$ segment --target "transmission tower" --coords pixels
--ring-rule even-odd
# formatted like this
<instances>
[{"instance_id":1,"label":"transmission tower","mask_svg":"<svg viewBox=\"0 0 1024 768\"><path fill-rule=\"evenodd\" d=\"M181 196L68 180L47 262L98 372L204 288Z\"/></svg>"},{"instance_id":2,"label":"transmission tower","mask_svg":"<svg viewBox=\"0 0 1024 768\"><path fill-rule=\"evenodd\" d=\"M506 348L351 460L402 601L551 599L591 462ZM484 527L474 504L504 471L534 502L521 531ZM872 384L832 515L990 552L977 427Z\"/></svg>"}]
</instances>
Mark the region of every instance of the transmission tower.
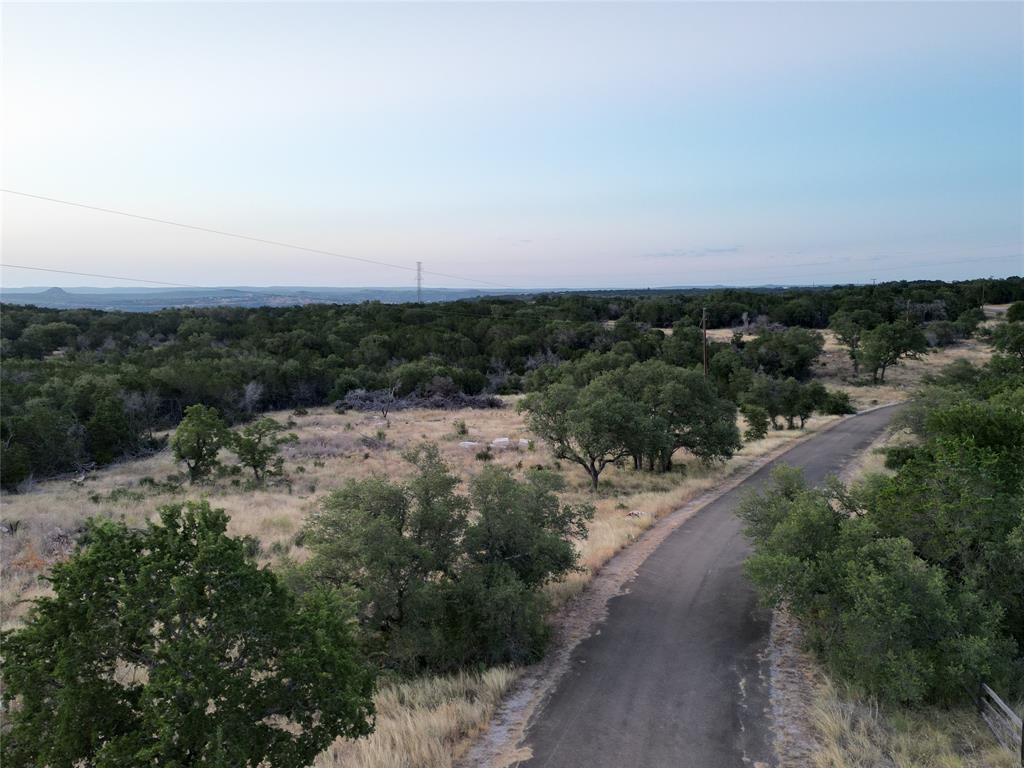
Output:
<instances>
[{"instance_id":1,"label":"transmission tower","mask_svg":"<svg viewBox=\"0 0 1024 768\"><path fill-rule=\"evenodd\" d=\"M417 303L422 303L422 262L417 260Z\"/></svg>"}]
</instances>

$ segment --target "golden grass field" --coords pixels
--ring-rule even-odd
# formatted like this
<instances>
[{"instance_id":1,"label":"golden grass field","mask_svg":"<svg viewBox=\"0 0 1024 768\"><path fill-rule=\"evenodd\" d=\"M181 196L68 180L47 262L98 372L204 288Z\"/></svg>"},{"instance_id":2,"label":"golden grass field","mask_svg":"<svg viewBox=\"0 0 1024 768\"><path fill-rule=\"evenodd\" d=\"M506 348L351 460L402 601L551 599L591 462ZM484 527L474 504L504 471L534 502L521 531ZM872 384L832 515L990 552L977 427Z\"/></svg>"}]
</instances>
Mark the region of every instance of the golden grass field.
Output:
<instances>
[{"instance_id":1,"label":"golden grass field","mask_svg":"<svg viewBox=\"0 0 1024 768\"><path fill-rule=\"evenodd\" d=\"M493 450L493 462L519 474L538 464L561 472L567 483L564 502L592 501L597 509L586 539L579 542L582 570L549 589L555 605L579 593L601 565L660 518L767 455L839 418L814 416L803 431L772 431L765 439L746 445L730 462L708 469L691 460L679 460L673 472L655 475L610 466L601 477L601 489L594 495L584 471L569 462L558 462L547 447L528 432L512 396L502 409L449 411L413 410L394 412L387 421L372 413L337 414L329 408L312 409L302 416L281 412L269 415L287 423L300 440L285 448L286 470L292 481L290 489L284 486L253 490L224 479L196 487L183 486L179 492L157 491L139 486L144 477L160 480L178 471L168 450L91 473L82 481L62 479L39 483L30 493L2 495L2 521L20 523L13 534L0 535L0 557L4 566L0 591L0 617L5 628L17 625L32 599L46 593L46 584L39 579L49 565L70 553L76 533L88 517L99 515L138 524L153 517L159 505L190 499L206 499L230 513L232 534L258 537L262 547L261 561L267 565L286 556L302 560L304 552L293 543L307 516L331 490L348 480L377 474L396 480L408 476L411 467L400 457L404 450L426 440L437 443L447 463L466 483L485 465L475 454L496 438L533 440L531 449ZM475 674L384 684L377 695L378 717L376 734L356 744L338 742L317 759L317 768L337 766L448 768L471 736L484 726L516 672L502 668ZM849 390L859 407L905 399L924 374L960 357L980 362L988 356L985 347L972 341L890 370L885 386L865 387L851 383L846 354L829 339L818 373L827 384ZM478 447L459 447L462 441L480 442Z\"/></svg>"}]
</instances>

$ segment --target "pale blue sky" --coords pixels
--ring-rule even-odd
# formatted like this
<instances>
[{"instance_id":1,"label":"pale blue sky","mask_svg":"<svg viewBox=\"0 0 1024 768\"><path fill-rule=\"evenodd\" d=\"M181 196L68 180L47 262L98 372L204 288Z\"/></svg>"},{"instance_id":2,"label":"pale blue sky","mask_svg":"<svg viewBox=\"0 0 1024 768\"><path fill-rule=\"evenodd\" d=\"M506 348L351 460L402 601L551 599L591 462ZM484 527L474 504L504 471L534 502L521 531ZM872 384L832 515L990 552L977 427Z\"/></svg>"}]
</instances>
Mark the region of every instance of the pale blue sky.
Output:
<instances>
[{"instance_id":1,"label":"pale blue sky","mask_svg":"<svg viewBox=\"0 0 1024 768\"><path fill-rule=\"evenodd\" d=\"M1024 273L1024 5L1018 3L382 4L199 4L3 5L3 187L387 261L519 287L588 287L965 277ZM196 284L400 285L410 282L407 272L224 239L3 194L4 262ZM97 280L3 269L5 285L97 285ZM429 283L464 287L473 283L428 277Z\"/></svg>"}]
</instances>

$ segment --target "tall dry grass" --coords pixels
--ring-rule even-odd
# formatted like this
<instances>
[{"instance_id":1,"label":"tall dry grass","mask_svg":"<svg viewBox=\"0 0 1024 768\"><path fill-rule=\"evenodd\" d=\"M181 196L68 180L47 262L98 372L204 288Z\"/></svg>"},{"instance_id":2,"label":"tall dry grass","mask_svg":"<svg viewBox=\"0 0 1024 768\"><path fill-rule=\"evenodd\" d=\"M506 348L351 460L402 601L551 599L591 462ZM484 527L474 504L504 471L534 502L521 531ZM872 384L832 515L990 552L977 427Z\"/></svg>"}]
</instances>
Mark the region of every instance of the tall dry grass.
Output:
<instances>
[{"instance_id":1,"label":"tall dry grass","mask_svg":"<svg viewBox=\"0 0 1024 768\"><path fill-rule=\"evenodd\" d=\"M498 704L515 679L517 673L509 667L496 667L480 673L459 673L385 685L375 694L376 728L370 736L356 741L340 739L317 758L313 768L450 768L470 738L486 725Z\"/></svg>"},{"instance_id":2,"label":"tall dry grass","mask_svg":"<svg viewBox=\"0 0 1024 768\"><path fill-rule=\"evenodd\" d=\"M972 709L941 709L935 706L913 709L883 707L848 690L841 690L827 680L819 689L811 711L812 720L821 746L813 758L814 768L1019 768L1019 757L998 744L983 722Z\"/></svg>"}]
</instances>

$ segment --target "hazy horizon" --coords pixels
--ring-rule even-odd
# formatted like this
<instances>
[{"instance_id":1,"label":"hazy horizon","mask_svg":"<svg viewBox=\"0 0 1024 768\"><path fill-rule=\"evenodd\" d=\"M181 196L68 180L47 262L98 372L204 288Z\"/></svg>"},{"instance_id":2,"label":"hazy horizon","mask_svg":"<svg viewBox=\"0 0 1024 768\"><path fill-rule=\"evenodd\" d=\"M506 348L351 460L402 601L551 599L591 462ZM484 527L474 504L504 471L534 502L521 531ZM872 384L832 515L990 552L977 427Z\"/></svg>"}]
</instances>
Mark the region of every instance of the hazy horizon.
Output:
<instances>
[{"instance_id":1,"label":"hazy horizon","mask_svg":"<svg viewBox=\"0 0 1024 768\"><path fill-rule=\"evenodd\" d=\"M2 12L3 188L399 265L399 269L214 235L5 193L2 197L2 261L41 268L200 286L414 287L416 261L424 262L424 285L434 288L594 289L716 285L813 284L1002 276L1024 273L1024 5L1017 3L821 3L788 4L692 3L666 4L4 4ZM134 287L124 282L3 268L2 286Z\"/></svg>"}]
</instances>

